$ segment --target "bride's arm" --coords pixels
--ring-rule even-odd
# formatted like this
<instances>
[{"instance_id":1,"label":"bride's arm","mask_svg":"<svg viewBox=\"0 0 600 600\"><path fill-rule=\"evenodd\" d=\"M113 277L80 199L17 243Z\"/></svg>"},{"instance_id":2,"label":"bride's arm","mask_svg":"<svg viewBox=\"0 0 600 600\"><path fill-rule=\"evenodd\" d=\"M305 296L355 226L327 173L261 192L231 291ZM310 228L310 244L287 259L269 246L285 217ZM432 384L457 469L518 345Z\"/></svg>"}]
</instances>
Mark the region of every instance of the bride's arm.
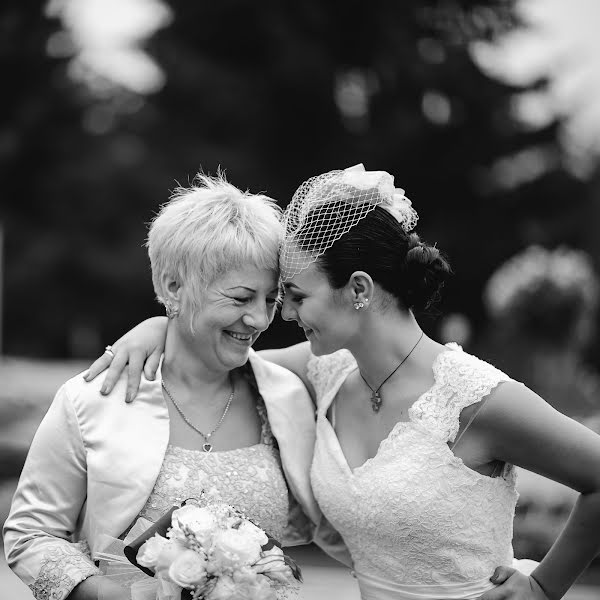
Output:
<instances>
[{"instance_id":1,"label":"bride's arm","mask_svg":"<svg viewBox=\"0 0 600 600\"><path fill-rule=\"evenodd\" d=\"M113 358L106 352L94 362L85 376L86 381L90 381L108 368L101 389L101 393L106 395L112 391L123 370L127 367L128 371L128 379L126 397L127 402L132 401L136 396L143 371L146 378L150 380L154 379L165 345L167 322L167 317L153 317L142 322L122 336L112 346Z\"/></svg>"},{"instance_id":2,"label":"bride's arm","mask_svg":"<svg viewBox=\"0 0 600 600\"><path fill-rule=\"evenodd\" d=\"M507 381L493 392L478 416L478 431L482 433L491 456L498 460L520 466L577 490L580 495L562 532L545 557L531 574L532 581L506 567L502 579L508 574L509 578L501 586L484 594L482 600L543 597L535 587L537 583L549 600L557 600L563 596L600 550L600 437L588 428L561 414L525 386ZM528 584L532 589L525 595L519 595Z\"/></svg>"},{"instance_id":3,"label":"bride's arm","mask_svg":"<svg viewBox=\"0 0 600 600\"><path fill-rule=\"evenodd\" d=\"M155 376L165 344L167 321L167 317L153 317L142 322L122 336L112 346L113 358L106 352L94 362L85 376L86 381L90 381L107 369L100 393L107 394L111 392L124 369L128 368L128 379L126 397L127 402L132 401L136 396L143 371L146 378L152 380ZM284 348L258 351L258 354L264 359L279 365L293 372L302 380L314 401L314 389L307 376L307 364L311 355L309 341Z\"/></svg>"},{"instance_id":4,"label":"bride's arm","mask_svg":"<svg viewBox=\"0 0 600 600\"><path fill-rule=\"evenodd\" d=\"M264 359L279 365L295 373L303 382L314 402L316 397L314 388L307 375L307 367L309 359L312 355L310 349L310 343L308 342L299 343L285 348L262 350L257 353Z\"/></svg>"}]
</instances>

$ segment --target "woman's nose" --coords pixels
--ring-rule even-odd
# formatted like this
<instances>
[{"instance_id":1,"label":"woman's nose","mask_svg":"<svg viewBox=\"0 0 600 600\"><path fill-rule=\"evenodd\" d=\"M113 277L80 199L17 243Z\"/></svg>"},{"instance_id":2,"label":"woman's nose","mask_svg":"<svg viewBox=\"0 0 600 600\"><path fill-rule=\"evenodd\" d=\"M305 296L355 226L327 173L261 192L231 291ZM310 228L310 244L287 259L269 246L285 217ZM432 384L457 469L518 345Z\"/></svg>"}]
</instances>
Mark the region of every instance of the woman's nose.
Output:
<instances>
[{"instance_id":1,"label":"woman's nose","mask_svg":"<svg viewBox=\"0 0 600 600\"><path fill-rule=\"evenodd\" d=\"M286 296L284 296L281 308L281 316L285 321L289 321L294 320L296 315L291 302Z\"/></svg>"},{"instance_id":2,"label":"woman's nose","mask_svg":"<svg viewBox=\"0 0 600 600\"><path fill-rule=\"evenodd\" d=\"M244 316L243 321L245 324L252 327L258 331L261 332L267 329L271 321L267 306L259 306L257 305L249 312Z\"/></svg>"}]
</instances>

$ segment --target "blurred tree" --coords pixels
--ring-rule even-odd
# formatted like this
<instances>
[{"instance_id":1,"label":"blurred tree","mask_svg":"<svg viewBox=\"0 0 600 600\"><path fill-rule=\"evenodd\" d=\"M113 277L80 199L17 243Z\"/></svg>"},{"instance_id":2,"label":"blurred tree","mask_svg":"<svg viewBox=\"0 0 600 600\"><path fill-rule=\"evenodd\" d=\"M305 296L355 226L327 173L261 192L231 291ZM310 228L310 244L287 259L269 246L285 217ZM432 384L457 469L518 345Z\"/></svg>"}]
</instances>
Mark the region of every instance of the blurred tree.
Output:
<instances>
[{"instance_id":1,"label":"blurred tree","mask_svg":"<svg viewBox=\"0 0 600 600\"><path fill-rule=\"evenodd\" d=\"M447 293L443 309L467 312L477 325L484 318L479 291L495 265L530 242L568 241L577 245L584 202L583 185L563 170L557 120L537 129L519 121L514 107L524 94L538 92L546 85L542 80L522 88L497 81L482 71L474 59L473 44L492 41L520 25L512 1L447 2L397 2L382 0L367 5L357 2L252 3L245 0L227 0L217 3L171 3L175 17L172 25L155 38L150 48L169 76L166 87L156 98L157 109L171 116L167 125L176 143L174 168L190 173L201 162L206 169L225 164L237 184L266 190L285 204L298 183L314 174L360 162L373 169L386 169L396 175L398 185L406 188L422 218L421 232L448 253L458 272ZM276 324L262 342L284 344L294 332Z\"/></svg>"},{"instance_id":2,"label":"blurred tree","mask_svg":"<svg viewBox=\"0 0 600 600\"><path fill-rule=\"evenodd\" d=\"M474 44L491 42L520 24L510 0L373 2L344 1L288 3L223 0L219 2L170 2L174 22L151 40L147 48L166 72L166 84L160 92L144 99L122 90L110 97L94 98L67 80L64 62L46 58L43 47L52 27L14 1L0 9L18 20L12 31L13 46L3 45L0 60L12 61L9 71L22 76L5 116L32 103L38 107L35 134L1 157L7 199L8 245L6 351L13 353L60 355L98 351L104 343L141 318L156 312L142 243L145 222L176 180L185 183L200 167L211 173L221 164L235 185L269 193L285 205L298 184L311 175L361 162L368 168L393 172L421 215L420 233L448 253L457 273L440 308L467 314L477 327L483 318L480 291L495 265L532 241L578 245L585 204L584 185L564 171L556 120L537 129L520 121L514 109L522 95L541 91L544 81L523 88L500 82L483 72L474 58ZM300 339L297 328L278 323L258 343L280 345ZM22 198L23 180L27 180L27 198ZM18 49L29 45L28 59Z\"/></svg>"}]
</instances>

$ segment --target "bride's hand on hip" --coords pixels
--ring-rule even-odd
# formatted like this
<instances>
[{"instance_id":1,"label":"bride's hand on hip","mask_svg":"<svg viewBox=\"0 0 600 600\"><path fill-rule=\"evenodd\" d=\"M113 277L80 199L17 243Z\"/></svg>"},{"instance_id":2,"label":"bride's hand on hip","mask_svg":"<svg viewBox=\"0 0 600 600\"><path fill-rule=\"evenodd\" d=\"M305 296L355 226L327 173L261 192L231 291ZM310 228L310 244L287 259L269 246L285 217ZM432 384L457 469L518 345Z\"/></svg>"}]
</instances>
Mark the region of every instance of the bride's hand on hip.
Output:
<instances>
[{"instance_id":1,"label":"bride's hand on hip","mask_svg":"<svg viewBox=\"0 0 600 600\"><path fill-rule=\"evenodd\" d=\"M131 402L137 394L143 370L146 378L150 380L154 379L165 346L166 328L167 319L163 317L154 317L144 321L128 332L111 346L107 347L107 351L94 362L84 377L86 381L90 381L108 368L100 392L105 395L110 393L121 375L122 371L127 367L128 371L128 379L126 397L126 402Z\"/></svg>"},{"instance_id":2,"label":"bride's hand on hip","mask_svg":"<svg viewBox=\"0 0 600 600\"><path fill-rule=\"evenodd\" d=\"M549 600L541 587L533 577L525 575L511 567L501 566L496 568L490 580L498 586L484 593L479 600Z\"/></svg>"}]
</instances>

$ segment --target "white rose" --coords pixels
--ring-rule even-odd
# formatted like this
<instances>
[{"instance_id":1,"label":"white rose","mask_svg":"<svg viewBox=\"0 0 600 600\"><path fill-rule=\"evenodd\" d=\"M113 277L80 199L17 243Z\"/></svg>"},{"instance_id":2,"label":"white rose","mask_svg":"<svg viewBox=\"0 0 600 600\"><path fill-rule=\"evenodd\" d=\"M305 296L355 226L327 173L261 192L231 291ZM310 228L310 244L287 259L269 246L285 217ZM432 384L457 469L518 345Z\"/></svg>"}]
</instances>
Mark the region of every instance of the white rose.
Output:
<instances>
[{"instance_id":1,"label":"white rose","mask_svg":"<svg viewBox=\"0 0 600 600\"><path fill-rule=\"evenodd\" d=\"M170 539L161 549L156 560L155 570L157 573L164 570L168 570L176 558L188 550L188 548L175 539Z\"/></svg>"},{"instance_id":2,"label":"white rose","mask_svg":"<svg viewBox=\"0 0 600 600\"><path fill-rule=\"evenodd\" d=\"M219 577L215 586L207 596L207 600L276 600L276 593L264 576L258 575L247 569L233 573L233 576L226 575Z\"/></svg>"},{"instance_id":3,"label":"white rose","mask_svg":"<svg viewBox=\"0 0 600 600\"><path fill-rule=\"evenodd\" d=\"M284 554L281 548L274 546L272 549L261 551L261 558L257 561L253 567L257 573L261 573L268 577L274 581L287 584L294 581L293 573L289 566L285 564Z\"/></svg>"},{"instance_id":4,"label":"white rose","mask_svg":"<svg viewBox=\"0 0 600 600\"><path fill-rule=\"evenodd\" d=\"M186 589L190 589L203 583L206 579L206 559L195 551L187 549L174 560L169 569L168 575L172 582Z\"/></svg>"},{"instance_id":5,"label":"white rose","mask_svg":"<svg viewBox=\"0 0 600 600\"><path fill-rule=\"evenodd\" d=\"M261 547L269 542L268 537L264 531L255 525L251 521L244 520L237 529L244 535L255 540Z\"/></svg>"},{"instance_id":6,"label":"white rose","mask_svg":"<svg viewBox=\"0 0 600 600\"><path fill-rule=\"evenodd\" d=\"M232 577L228 575L223 575L218 578L214 587L206 596L207 600L230 600L235 593L236 585Z\"/></svg>"},{"instance_id":7,"label":"white rose","mask_svg":"<svg viewBox=\"0 0 600 600\"><path fill-rule=\"evenodd\" d=\"M208 508L191 505L186 505L175 511L172 516L172 524L171 537L178 539L186 536L182 533L182 528L187 528L196 538L201 545L207 545L217 528L217 521L215 517Z\"/></svg>"},{"instance_id":8,"label":"white rose","mask_svg":"<svg viewBox=\"0 0 600 600\"><path fill-rule=\"evenodd\" d=\"M233 579L236 585L236 593L231 600L276 600L277 596L268 579L262 575L258 574L247 569L244 569L233 574Z\"/></svg>"},{"instance_id":9,"label":"white rose","mask_svg":"<svg viewBox=\"0 0 600 600\"><path fill-rule=\"evenodd\" d=\"M156 567L158 556L162 550L170 541L156 533L155 536L147 540L138 550L136 559L139 564L144 567L153 569Z\"/></svg>"},{"instance_id":10,"label":"white rose","mask_svg":"<svg viewBox=\"0 0 600 600\"><path fill-rule=\"evenodd\" d=\"M218 573L223 571L239 569L241 567L251 565L260 558L261 546L253 536L249 536L235 529L230 529L216 533L211 551L211 564L212 570Z\"/></svg>"}]
</instances>

